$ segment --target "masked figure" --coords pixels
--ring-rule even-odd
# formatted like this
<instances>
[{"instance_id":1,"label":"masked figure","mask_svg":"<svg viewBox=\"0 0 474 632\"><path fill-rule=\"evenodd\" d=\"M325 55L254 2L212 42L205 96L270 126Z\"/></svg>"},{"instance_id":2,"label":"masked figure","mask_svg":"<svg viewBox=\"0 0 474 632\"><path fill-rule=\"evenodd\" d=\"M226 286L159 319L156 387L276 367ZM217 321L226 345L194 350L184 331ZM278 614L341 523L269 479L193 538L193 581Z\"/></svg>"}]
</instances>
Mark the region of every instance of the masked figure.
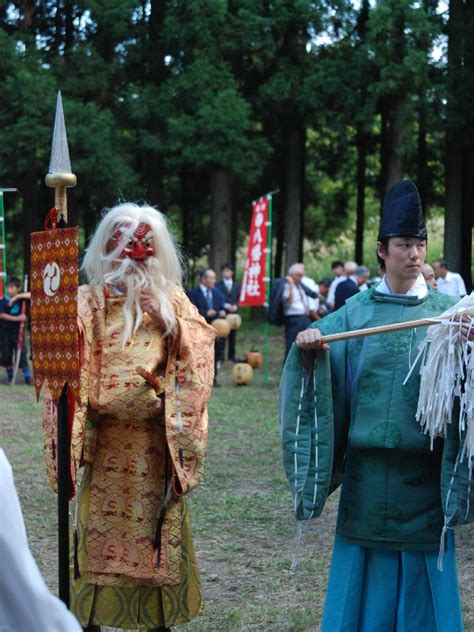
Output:
<instances>
[{"instance_id":1,"label":"masked figure","mask_svg":"<svg viewBox=\"0 0 474 632\"><path fill-rule=\"evenodd\" d=\"M79 469L83 469L77 500L71 607L84 629L95 630L101 625L124 629L161 630L186 622L202 613L202 601L198 569L192 545L189 517L184 497L200 483L207 437L207 404L213 381L214 330L200 316L182 291L180 258L162 215L152 207L123 204L111 209L100 223L86 253L82 267L90 283L79 288L78 304L81 368L80 403L76 402L72 422L71 453L71 477L74 493ZM44 421L46 457L51 486L56 487L56 409L46 397Z\"/></svg>"}]
</instances>

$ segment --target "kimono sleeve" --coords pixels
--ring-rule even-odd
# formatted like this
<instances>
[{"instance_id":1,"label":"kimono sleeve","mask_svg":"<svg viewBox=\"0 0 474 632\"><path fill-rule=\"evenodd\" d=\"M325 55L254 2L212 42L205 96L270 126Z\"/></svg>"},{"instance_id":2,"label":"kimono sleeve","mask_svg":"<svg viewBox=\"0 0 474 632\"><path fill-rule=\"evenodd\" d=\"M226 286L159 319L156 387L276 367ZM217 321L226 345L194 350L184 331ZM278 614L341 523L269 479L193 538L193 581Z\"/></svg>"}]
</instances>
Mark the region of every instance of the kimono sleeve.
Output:
<instances>
[{"instance_id":1,"label":"kimono sleeve","mask_svg":"<svg viewBox=\"0 0 474 632\"><path fill-rule=\"evenodd\" d=\"M174 302L178 331L170 348L166 371L165 388L165 417L167 441L175 472L173 491L176 496L184 495L197 486L202 476L207 442L208 424L207 404L211 393L214 376L214 352L215 330L207 324L183 292L180 290L175 293Z\"/></svg>"},{"instance_id":2,"label":"kimono sleeve","mask_svg":"<svg viewBox=\"0 0 474 632\"><path fill-rule=\"evenodd\" d=\"M329 352L320 350L316 354L313 369L304 369L299 349L294 344L285 364L280 387L279 412L284 469L293 495L294 511L297 520L303 520L319 516L330 492L338 486L347 441L345 391L345 362L346 342L333 343ZM335 333L344 329L345 308L312 326L321 330L323 334Z\"/></svg>"}]
</instances>

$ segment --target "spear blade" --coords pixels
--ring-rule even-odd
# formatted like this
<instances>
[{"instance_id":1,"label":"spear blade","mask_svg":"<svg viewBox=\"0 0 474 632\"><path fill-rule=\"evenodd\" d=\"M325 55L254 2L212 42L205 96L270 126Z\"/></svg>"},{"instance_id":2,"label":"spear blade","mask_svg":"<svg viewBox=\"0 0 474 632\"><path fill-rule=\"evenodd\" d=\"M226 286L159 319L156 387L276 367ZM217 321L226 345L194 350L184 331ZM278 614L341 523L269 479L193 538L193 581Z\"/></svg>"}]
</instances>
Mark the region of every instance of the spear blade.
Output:
<instances>
[{"instance_id":1,"label":"spear blade","mask_svg":"<svg viewBox=\"0 0 474 632\"><path fill-rule=\"evenodd\" d=\"M54 128L53 133L51 156L49 171L45 179L46 185L55 189L55 207L63 224L67 226L67 199L66 188L76 186L76 176L72 173L68 146L66 129L62 104L61 92L58 93Z\"/></svg>"},{"instance_id":2,"label":"spear blade","mask_svg":"<svg viewBox=\"0 0 474 632\"><path fill-rule=\"evenodd\" d=\"M72 174L67 136L62 101L61 92L58 90L55 120L53 134L51 154L49 169L49 174L64 173Z\"/></svg>"}]
</instances>

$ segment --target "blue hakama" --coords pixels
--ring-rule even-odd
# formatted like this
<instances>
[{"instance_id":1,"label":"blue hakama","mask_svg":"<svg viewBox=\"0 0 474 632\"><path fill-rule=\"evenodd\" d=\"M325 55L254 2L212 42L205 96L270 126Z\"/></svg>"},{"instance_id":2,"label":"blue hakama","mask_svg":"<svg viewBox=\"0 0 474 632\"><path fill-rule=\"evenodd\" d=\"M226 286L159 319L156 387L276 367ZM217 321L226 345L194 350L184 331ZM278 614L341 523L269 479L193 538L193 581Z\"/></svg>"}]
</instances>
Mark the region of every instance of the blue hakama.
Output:
<instances>
[{"instance_id":1,"label":"blue hakama","mask_svg":"<svg viewBox=\"0 0 474 632\"><path fill-rule=\"evenodd\" d=\"M354 545L341 535L336 535L330 571L321 632L462 632L463 628L455 551L453 531L447 531L447 547L443 557L443 572L437 569L438 552L413 552L371 548Z\"/></svg>"}]
</instances>

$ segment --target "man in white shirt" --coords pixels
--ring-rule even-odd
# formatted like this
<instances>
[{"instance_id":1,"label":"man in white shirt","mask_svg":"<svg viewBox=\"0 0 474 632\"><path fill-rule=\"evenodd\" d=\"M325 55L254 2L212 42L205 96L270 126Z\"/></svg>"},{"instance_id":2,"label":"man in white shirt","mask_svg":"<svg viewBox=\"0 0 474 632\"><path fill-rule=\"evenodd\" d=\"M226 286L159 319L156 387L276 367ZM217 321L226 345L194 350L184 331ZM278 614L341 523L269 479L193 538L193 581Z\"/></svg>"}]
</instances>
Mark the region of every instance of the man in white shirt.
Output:
<instances>
[{"instance_id":1,"label":"man in white shirt","mask_svg":"<svg viewBox=\"0 0 474 632\"><path fill-rule=\"evenodd\" d=\"M448 271L448 264L446 260L438 260L433 263L433 267L437 277L437 284L439 292L453 296L458 296L461 298L466 295L466 288L463 279L459 273Z\"/></svg>"},{"instance_id":2,"label":"man in white shirt","mask_svg":"<svg viewBox=\"0 0 474 632\"><path fill-rule=\"evenodd\" d=\"M318 312L320 306L319 293L319 287L315 280L310 277L306 275L302 279L302 283L305 288L308 288L317 295L315 298L308 296L308 301L309 315L312 321L316 320Z\"/></svg>"},{"instance_id":3,"label":"man in white shirt","mask_svg":"<svg viewBox=\"0 0 474 632\"><path fill-rule=\"evenodd\" d=\"M326 304L332 311L335 307L335 293L337 288L339 284L345 281L351 277L355 275L355 271L357 267L357 263L353 261L347 261L344 265L343 270L343 274L335 278L331 284L328 294Z\"/></svg>"},{"instance_id":4,"label":"man in white shirt","mask_svg":"<svg viewBox=\"0 0 474 632\"><path fill-rule=\"evenodd\" d=\"M285 333L285 358L288 353L298 333L308 327L311 323L310 316L310 299L318 299L318 293L305 285L303 279L305 276L305 267L303 263L295 263L289 267L284 290L282 296Z\"/></svg>"}]
</instances>

